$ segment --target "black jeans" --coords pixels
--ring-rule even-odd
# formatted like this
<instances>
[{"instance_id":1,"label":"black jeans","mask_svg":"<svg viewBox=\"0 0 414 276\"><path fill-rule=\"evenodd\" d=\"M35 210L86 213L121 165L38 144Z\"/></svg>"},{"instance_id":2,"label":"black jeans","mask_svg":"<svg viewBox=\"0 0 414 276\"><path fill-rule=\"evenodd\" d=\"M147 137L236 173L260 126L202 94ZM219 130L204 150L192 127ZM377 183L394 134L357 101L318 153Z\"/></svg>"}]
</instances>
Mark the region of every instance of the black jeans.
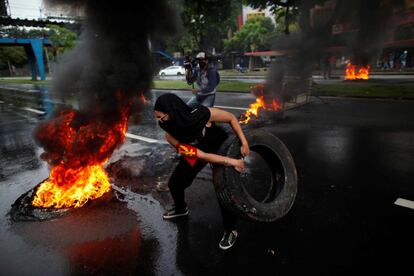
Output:
<instances>
[{"instance_id":1,"label":"black jeans","mask_svg":"<svg viewBox=\"0 0 414 276\"><path fill-rule=\"evenodd\" d=\"M188 164L182 157L171 176L168 185L177 211L185 210L187 206L185 199L185 189L190 186L197 175L205 166L208 163L198 159L193 167ZM210 127L206 128L206 132L205 135L196 146L196 147L205 152L212 153L216 153L228 136L224 130L214 124ZM234 230L237 218L231 213L224 208L219 204L223 221L224 230Z\"/></svg>"}]
</instances>

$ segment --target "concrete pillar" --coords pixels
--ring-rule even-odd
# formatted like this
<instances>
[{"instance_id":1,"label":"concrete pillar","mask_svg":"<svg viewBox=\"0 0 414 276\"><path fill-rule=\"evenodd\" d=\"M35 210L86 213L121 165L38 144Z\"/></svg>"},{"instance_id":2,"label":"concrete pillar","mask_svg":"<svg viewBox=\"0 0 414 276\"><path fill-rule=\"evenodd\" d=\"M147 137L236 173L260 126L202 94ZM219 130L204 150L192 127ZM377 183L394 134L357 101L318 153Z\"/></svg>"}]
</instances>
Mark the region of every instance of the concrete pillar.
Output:
<instances>
[{"instance_id":1,"label":"concrete pillar","mask_svg":"<svg viewBox=\"0 0 414 276\"><path fill-rule=\"evenodd\" d=\"M41 39L30 39L31 46L33 50L34 56L36 60L36 62L38 66L40 77L41 80L45 80L45 73L43 59L43 51L42 46L43 48L43 43Z\"/></svg>"},{"instance_id":2,"label":"concrete pillar","mask_svg":"<svg viewBox=\"0 0 414 276\"><path fill-rule=\"evenodd\" d=\"M30 66L32 75L32 80L37 80L37 76L36 59L33 50L31 46L32 45L25 45L24 48L29 61Z\"/></svg>"}]
</instances>

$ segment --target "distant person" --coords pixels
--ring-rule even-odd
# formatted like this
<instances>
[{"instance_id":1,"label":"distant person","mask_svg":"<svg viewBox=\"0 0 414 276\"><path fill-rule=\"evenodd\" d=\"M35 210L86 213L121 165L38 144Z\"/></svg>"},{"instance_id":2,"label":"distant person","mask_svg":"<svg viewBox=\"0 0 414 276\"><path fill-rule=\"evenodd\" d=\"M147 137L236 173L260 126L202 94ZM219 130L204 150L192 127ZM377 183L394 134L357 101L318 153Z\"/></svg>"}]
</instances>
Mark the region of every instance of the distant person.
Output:
<instances>
[{"instance_id":1,"label":"distant person","mask_svg":"<svg viewBox=\"0 0 414 276\"><path fill-rule=\"evenodd\" d=\"M399 59L400 59L401 68L399 69L404 69L406 67L407 61L408 52L406 50L400 55Z\"/></svg>"},{"instance_id":2,"label":"distant person","mask_svg":"<svg viewBox=\"0 0 414 276\"><path fill-rule=\"evenodd\" d=\"M325 79L329 79L331 74L331 68L330 59L328 55L324 55L322 59L322 64L323 78Z\"/></svg>"},{"instance_id":3,"label":"distant person","mask_svg":"<svg viewBox=\"0 0 414 276\"><path fill-rule=\"evenodd\" d=\"M389 61L388 59L389 57L386 53L383 57L382 62L382 69L384 70L388 70L390 68L389 65Z\"/></svg>"},{"instance_id":4,"label":"distant person","mask_svg":"<svg viewBox=\"0 0 414 276\"><path fill-rule=\"evenodd\" d=\"M333 55L331 55L329 59L330 68L329 71L329 78L331 78L332 74L332 70L336 68L336 62L337 60L335 56Z\"/></svg>"},{"instance_id":5,"label":"distant person","mask_svg":"<svg viewBox=\"0 0 414 276\"><path fill-rule=\"evenodd\" d=\"M394 69L394 66L395 56L394 52L391 52L389 55L389 63L390 69Z\"/></svg>"},{"instance_id":6,"label":"distant person","mask_svg":"<svg viewBox=\"0 0 414 276\"><path fill-rule=\"evenodd\" d=\"M235 67L236 71L240 72L241 71L241 67L240 64L236 64L236 65Z\"/></svg>"},{"instance_id":7,"label":"distant person","mask_svg":"<svg viewBox=\"0 0 414 276\"><path fill-rule=\"evenodd\" d=\"M198 105L202 105L206 107L213 107L214 105L216 93L216 86L218 85L219 79L218 73L213 63L209 63L209 58L205 52L200 52L195 56L198 62L198 66L192 68L191 74L186 74L187 83L191 84L196 83L198 88L193 88L192 92L194 95L186 104L192 108L196 108Z\"/></svg>"}]
</instances>

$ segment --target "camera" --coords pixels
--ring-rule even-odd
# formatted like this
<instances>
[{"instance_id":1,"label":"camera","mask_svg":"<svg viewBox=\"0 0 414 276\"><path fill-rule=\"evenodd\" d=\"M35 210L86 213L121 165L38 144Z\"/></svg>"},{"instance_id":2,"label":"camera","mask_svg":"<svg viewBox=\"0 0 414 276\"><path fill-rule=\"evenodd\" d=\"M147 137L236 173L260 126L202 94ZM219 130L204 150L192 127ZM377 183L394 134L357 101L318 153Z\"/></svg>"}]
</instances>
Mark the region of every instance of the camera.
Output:
<instances>
[{"instance_id":1,"label":"camera","mask_svg":"<svg viewBox=\"0 0 414 276\"><path fill-rule=\"evenodd\" d=\"M189 85L192 84L193 84L194 80L192 79L194 78L193 71L194 68L197 67L199 62L198 59L194 58L190 56L186 56L184 60L183 67L184 65L185 71L186 80Z\"/></svg>"},{"instance_id":2,"label":"camera","mask_svg":"<svg viewBox=\"0 0 414 276\"><path fill-rule=\"evenodd\" d=\"M186 56L183 64L185 69L185 70L189 70L191 71L192 69L198 65L198 60L192 57L188 56Z\"/></svg>"}]
</instances>

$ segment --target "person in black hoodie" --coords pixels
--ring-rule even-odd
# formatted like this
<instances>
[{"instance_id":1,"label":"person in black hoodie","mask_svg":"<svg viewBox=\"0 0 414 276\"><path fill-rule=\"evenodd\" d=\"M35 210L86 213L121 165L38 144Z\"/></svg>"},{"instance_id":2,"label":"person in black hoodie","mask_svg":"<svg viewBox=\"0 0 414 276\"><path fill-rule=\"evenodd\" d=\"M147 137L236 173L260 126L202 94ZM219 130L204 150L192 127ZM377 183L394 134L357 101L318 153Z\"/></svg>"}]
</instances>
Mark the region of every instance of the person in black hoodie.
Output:
<instances>
[{"instance_id":1,"label":"person in black hoodie","mask_svg":"<svg viewBox=\"0 0 414 276\"><path fill-rule=\"evenodd\" d=\"M169 179L168 186L174 202L174 207L166 212L163 216L164 219L172 219L178 217L187 216L189 212L185 199L185 189L191 185L196 176L204 167L207 163L216 164L233 167L236 171L241 172L244 168L244 160L232 158L216 154L220 147L228 137L227 133L219 126L215 123L229 123L233 130L240 140L242 145L240 151L243 158L249 154L249 145L236 117L232 114L223 110L216 108L210 108L200 105L193 109L178 97L174 94L167 93L157 98L154 107L154 115L158 121L160 126L166 133L165 138L172 146L176 148L181 157L180 161ZM235 228L236 221L236 217L221 206L219 202L223 220L224 230L223 236L219 244L220 248L224 250L233 246L236 240L238 234Z\"/></svg>"}]
</instances>

